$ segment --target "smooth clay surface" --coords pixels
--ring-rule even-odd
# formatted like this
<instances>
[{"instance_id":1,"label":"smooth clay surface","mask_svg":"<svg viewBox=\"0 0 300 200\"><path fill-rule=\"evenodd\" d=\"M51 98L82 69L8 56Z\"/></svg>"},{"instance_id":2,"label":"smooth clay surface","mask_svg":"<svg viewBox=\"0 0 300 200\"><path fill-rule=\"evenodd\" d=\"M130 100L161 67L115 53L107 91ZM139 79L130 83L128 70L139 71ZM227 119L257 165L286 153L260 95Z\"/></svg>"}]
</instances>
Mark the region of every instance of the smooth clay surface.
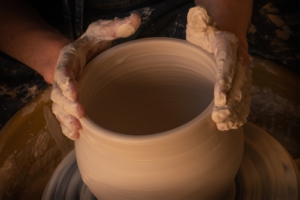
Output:
<instances>
[{"instance_id":1,"label":"smooth clay surface","mask_svg":"<svg viewBox=\"0 0 300 200\"><path fill-rule=\"evenodd\" d=\"M183 40L160 38L153 38L129 42L110 49L97 57L89 63L79 82L80 88L80 100L86 108L86 117L79 119L83 127L79 139L75 141L76 158L80 172L84 181L95 196L99 199L208 199L223 198L232 186L242 158L243 150L243 139L242 128L225 132L219 131L211 118L213 107L213 92L216 70L215 62L211 55L200 48Z\"/></svg>"}]
</instances>

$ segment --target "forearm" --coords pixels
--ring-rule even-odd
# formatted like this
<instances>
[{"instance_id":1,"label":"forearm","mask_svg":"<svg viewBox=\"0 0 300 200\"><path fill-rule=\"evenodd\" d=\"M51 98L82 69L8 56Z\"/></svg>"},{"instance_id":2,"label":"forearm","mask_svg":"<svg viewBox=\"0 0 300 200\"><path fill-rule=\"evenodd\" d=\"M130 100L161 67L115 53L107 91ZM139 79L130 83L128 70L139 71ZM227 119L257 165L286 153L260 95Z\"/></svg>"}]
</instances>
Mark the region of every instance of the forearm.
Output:
<instances>
[{"instance_id":1,"label":"forearm","mask_svg":"<svg viewBox=\"0 0 300 200\"><path fill-rule=\"evenodd\" d=\"M213 19L213 20L217 22L217 25L220 30L228 31L235 34L241 41L239 42L246 42L246 37L248 26L250 22L252 11L252 4L253 0L195 0L196 5L200 5L205 7L210 15ZM247 45L246 43L242 45Z\"/></svg>"},{"instance_id":2,"label":"forearm","mask_svg":"<svg viewBox=\"0 0 300 200\"><path fill-rule=\"evenodd\" d=\"M2 0L0 6L0 50L20 61L32 68L42 75L46 81L52 83L53 75L53 70L54 70L58 55L63 46L72 41L63 35L46 23L31 6L27 1L21 0Z\"/></svg>"}]
</instances>

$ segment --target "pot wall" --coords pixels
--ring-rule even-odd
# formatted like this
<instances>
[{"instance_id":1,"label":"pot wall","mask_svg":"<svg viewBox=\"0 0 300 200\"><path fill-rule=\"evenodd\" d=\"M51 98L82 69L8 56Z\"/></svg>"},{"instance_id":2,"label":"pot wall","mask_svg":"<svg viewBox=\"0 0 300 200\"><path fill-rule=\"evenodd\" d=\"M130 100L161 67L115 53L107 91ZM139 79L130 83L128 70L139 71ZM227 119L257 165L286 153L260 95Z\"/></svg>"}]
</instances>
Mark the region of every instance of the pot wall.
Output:
<instances>
[{"instance_id":1,"label":"pot wall","mask_svg":"<svg viewBox=\"0 0 300 200\"><path fill-rule=\"evenodd\" d=\"M95 196L99 199L163 199L185 198L193 199L222 198L233 184L233 180L239 167L243 151L243 139L242 128L225 132L218 131L211 118L213 106L213 92L215 69L215 64L212 56L199 48L184 41L172 39L155 38L126 43L113 48L105 52L89 63L80 81L80 100L86 108L87 117L80 119L83 127L79 139L75 141L76 156L79 168L84 181Z\"/></svg>"}]
</instances>

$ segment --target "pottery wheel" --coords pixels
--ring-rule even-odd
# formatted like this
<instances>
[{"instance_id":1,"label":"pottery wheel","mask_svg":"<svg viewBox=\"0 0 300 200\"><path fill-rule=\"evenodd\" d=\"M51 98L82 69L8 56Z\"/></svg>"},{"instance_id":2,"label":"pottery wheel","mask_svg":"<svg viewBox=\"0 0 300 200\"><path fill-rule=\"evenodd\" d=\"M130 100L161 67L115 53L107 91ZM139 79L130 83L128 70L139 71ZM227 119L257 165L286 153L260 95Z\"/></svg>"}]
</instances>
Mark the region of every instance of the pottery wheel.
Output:
<instances>
[{"instance_id":1,"label":"pottery wheel","mask_svg":"<svg viewBox=\"0 0 300 200\"><path fill-rule=\"evenodd\" d=\"M287 151L276 140L261 129L252 123L248 123L244 126L245 144L244 154L238 174L235 180L236 190L235 199L298 199L298 189L297 176L299 176L297 169ZM73 199L84 200L89 199L91 200L96 199L83 182L76 162L75 151L73 150L68 155L60 164L52 176L45 190L43 199Z\"/></svg>"},{"instance_id":2,"label":"pottery wheel","mask_svg":"<svg viewBox=\"0 0 300 200\"><path fill-rule=\"evenodd\" d=\"M299 101L299 97L296 86L300 84L299 77L285 69L268 61L255 58L253 68L253 81L254 87L250 120L272 134L276 140L265 131L250 123L244 125L245 141L245 147L244 156L239 173L236 178L236 199L295 199L299 198L299 173L290 157L290 153L299 163L299 145L298 141L299 127L299 116L294 113ZM17 112L11 119L0 131L0 199L32 199L41 199L44 190L44 198L63 199L93 199L92 195L83 183L77 167L74 152L68 154L73 147L63 135L59 125L52 114L51 109L50 93L51 87ZM62 162L63 155L68 155ZM74 198L67 198L70 193ZM47 190L43 189L48 182ZM57 167L58 162L62 163ZM52 177L50 182L47 181Z\"/></svg>"}]
</instances>

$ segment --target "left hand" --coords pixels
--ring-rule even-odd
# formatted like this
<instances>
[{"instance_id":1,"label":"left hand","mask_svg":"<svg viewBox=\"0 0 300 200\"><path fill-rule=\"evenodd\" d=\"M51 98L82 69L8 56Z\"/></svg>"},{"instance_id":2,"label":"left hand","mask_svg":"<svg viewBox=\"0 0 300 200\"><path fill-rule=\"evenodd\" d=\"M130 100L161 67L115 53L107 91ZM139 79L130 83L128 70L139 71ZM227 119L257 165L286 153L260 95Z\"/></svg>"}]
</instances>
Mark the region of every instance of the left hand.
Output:
<instances>
[{"instance_id":1,"label":"left hand","mask_svg":"<svg viewBox=\"0 0 300 200\"><path fill-rule=\"evenodd\" d=\"M249 66L251 61L251 58L247 52L247 41L241 41L239 46L239 39L234 34L227 32L218 30L215 23L203 7L197 6L198 7L191 8L188 14L188 22L186 32L186 39L191 42L201 47L214 55L216 61L217 67L216 81L214 91L214 107L212 115L212 119L216 123L218 130L223 130L236 129L246 123L250 109L251 97L250 95L251 91L251 70Z\"/></svg>"}]
</instances>

